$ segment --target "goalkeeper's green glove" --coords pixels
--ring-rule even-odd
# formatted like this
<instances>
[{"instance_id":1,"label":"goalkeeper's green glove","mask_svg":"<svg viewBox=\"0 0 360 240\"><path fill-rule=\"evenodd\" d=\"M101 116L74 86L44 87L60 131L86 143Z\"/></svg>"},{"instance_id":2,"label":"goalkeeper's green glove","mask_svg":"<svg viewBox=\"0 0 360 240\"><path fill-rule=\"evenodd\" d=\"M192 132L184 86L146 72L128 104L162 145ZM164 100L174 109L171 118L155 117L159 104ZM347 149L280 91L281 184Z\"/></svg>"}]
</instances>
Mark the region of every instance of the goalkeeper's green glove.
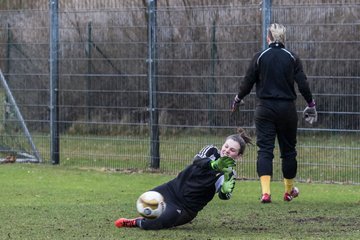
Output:
<instances>
[{"instance_id":1,"label":"goalkeeper's green glove","mask_svg":"<svg viewBox=\"0 0 360 240\"><path fill-rule=\"evenodd\" d=\"M228 181L224 181L221 187L221 192L225 194L230 193L232 192L235 186L235 180L233 175Z\"/></svg>"},{"instance_id":2,"label":"goalkeeper's green glove","mask_svg":"<svg viewBox=\"0 0 360 240\"><path fill-rule=\"evenodd\" d=\"M224 177L224 181L228 181L230 178L230 176L233 176L233 171L232 167L228 167L230 168L225 168L223 169Z\"/></svg>"},{"instance_id":3,"label":"goalkeeper's green glove","mask_svg":"<svg viewBox=\"0 0 360 240\"><path fill-rule=\"evenodd\" d=\"M234 167L236 165L235 160L227 156L222 156L224 157L221 157L216 160L211 161L211 165L212 169L220 171L224 171L224 169L226 169L230 167Z\"/></svg>"}]
</instances>

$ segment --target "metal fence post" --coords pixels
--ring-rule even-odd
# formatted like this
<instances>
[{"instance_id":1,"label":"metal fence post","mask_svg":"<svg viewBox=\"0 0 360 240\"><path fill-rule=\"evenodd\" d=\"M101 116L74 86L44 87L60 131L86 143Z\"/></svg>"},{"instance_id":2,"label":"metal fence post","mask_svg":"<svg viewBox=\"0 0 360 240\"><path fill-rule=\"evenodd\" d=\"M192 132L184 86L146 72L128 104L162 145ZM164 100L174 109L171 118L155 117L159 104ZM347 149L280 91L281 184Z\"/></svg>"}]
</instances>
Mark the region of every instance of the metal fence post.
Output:
<instances>
[{"instance_id":1,"label":"metal fence post","mask_svg":"<svg viewBox=\"0 0 360 240\"><path fill-rule=\"evenodd\" d=\"M58 44L59 40L59 35L58 12L58 0L50 0L50 107L50 136L51 134L50 152L51 160L53 164L59 164L59 136L58 115L59 111L58 104L58 85L59 77L58 54L59 48Z\"/></svg>"},{"instance_id":2,"label":"metal fence post","mask_svg":"<svg viewBox=\"0 0 360 240\"><path fill-rule=\"evenodd\" d=\"M91 106L92 102L91 101L92 81L92 76L91 78L92 70L92 26L92 22L90 21L87 26L87 35L88 35L86 48L87 66L87 71L86 84L87 90L86 94L87 114L87 120L89 123L92 119L92 112Z\"/></svg>"},{"instance_id":3,"label":"metal fence post","mask_svg":"<svg viewBox=\"0 0 360 240\"><path fill-rule=\"evenodd\" d=\"M148 0L148 60L148 70L149 92L149 110L150 123L150 156L151 160L150 167L153 168L158 169L160 165L159 137L158 115L157 104L157 81L156 74L157 70L156 55L156 31L157 27L156 12L157 4L156 0Z\"/></svg>"},{"instance_id":4,"label":"metal fence post","mask_svg":"<svg viewBox=\"0 0 360 240\"><path fill-rule=\"evenodd\" d=\"M8 82L10 81L11 60L10 58L11 56L12 36L12 33L10 24L8 22L7 27L7 35L6 60L5 77ZM5 97L5 106L4 113L5 111L4 118L4 124L6 130L7 128L7 123L11 109L9 106L9 100L7 94Z\"/></svg>"},{"instance_id":5,"label":"metal fence post","mask_svg":"<svg viewBox=\"0 0 360 240\"><path fill-rule=\"evenodd\" d=\"M265 49L268 47L267 40L266 41L267 33L267 28L270 24L271 18L271 10L272 0L263 0L262 3L262 48Z\"/></svg>"}]
</instances>

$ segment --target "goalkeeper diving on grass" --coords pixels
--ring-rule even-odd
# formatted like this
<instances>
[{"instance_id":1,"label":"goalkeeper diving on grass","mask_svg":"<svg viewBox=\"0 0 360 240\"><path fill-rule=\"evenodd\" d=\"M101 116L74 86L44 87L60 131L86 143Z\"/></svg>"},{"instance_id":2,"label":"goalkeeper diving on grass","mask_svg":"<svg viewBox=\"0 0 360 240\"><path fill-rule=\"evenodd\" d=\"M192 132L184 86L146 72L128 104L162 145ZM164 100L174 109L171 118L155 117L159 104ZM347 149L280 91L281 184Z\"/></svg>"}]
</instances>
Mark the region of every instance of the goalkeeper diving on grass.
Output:
<instances>
[{"instance_id":1,"label":"goalkeeper diving on grass","mask_svg":"<svg viewBox=\"0 0 360 240\"><path fill-rule=\"evenodd\" d=\"M156 219L151 219L140 217L132 219L120 218L115 221L115 226L119 228L124 227L137 227L146 230L152 230L165 229L186 224L193 220L197 215L216 195L222 200L230 200L235 184L236 172L232 169L236 165L236 161L241 159L247 144L251 143L251 139L242 128L239 128L236 134L231 135L226 138L224 143L219 151L214 145L207 145L199 152L195 156L192 163L179 173L177 177L170 181L150 190L158 192L164 197L166 205L165 211Z\"/></svg>"}]
</instances>

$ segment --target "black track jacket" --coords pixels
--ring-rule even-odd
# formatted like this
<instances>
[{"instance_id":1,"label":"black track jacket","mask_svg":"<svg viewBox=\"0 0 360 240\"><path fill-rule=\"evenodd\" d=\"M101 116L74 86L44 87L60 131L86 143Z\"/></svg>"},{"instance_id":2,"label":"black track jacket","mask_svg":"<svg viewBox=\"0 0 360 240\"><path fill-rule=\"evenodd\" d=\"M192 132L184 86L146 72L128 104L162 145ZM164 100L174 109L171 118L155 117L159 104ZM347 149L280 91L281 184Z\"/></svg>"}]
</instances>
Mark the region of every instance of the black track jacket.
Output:
<instances>
[{"instance_id":1,"label":"black track jacket","mask_svg":"<svg viewBox=\"0 0 360 240\"><path fill-rule=\"evenodd\" d=\"M296 82L300 92L308 104L312 101L312 95L307 80L306 76L303 71L301 60L293 53L285 49L284 44L276 42L270 44L269 48L254 55L249 67L243 80L240 84L238 96L241 100L249 93L256 82L256 94L259 99L270 99L291 100L295 100L297 96L294 87L294 82Z\"/></svg>"}]
</instances>

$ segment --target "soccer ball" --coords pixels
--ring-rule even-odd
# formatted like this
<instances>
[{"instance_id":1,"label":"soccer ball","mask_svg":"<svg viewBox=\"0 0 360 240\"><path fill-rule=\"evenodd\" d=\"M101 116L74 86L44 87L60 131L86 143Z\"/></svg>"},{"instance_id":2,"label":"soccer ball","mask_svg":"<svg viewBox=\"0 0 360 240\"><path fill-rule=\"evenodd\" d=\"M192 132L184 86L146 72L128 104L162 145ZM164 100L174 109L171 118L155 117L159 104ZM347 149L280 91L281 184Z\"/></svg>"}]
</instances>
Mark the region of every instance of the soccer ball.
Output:
<instances>
[{"instance_id":1,"label":"soccer ball","mask_svg":"<svg viewBox=\"0 0 360 240\"><path fill-rule=\"evenodd\" d=\"M144 193L138 198L138 199L136 203L137 210L140 215L146 218L150 219L154 219L158 217L165 211L166 205L163 197L159 192L153 191L148 191Z\"/></svg>"}]
</instances>

